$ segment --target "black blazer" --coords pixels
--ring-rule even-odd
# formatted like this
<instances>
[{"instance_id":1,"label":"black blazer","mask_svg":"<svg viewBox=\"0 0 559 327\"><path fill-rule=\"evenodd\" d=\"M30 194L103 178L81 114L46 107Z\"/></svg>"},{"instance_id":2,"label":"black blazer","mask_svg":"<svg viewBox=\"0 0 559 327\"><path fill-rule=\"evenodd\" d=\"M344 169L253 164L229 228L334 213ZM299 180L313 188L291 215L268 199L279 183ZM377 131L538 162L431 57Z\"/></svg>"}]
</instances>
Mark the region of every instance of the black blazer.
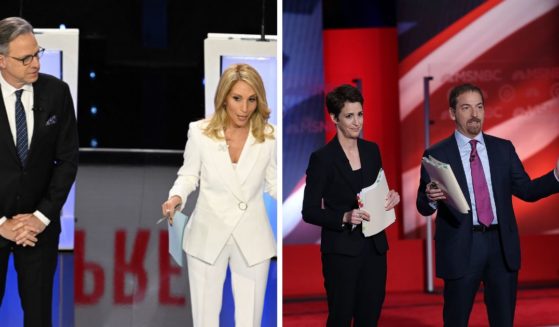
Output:
<instances>
[{"instance_id":1,"label":"black blazer","mask_svg":"<svg viewBox=\"0 0 559 327\"><path fill-rule=\"evenodd\" d=\"M67 84L49 75L39 74L38 80L33 84L34 94L34 128L27 160L26 168L22 167L16 151L16 147L10 130L3 98L0 96L0 217L4 216L8 218L21 213L32 213L36 210L41 211L51 221L48 227L38 236L39 242L43 239L57 237L60 232L60 212L77 173L78 153L78 138L74 108L70 92ZM7 240L0 236L0 247L8 244Z\"/></svg>"},{"instance_id":2,"label":"black blazer","mask_svg":"<svg viewBox=\"0 0 559 327\"><path fill-rule=\"evenodd\" d=\"M351 226L342 227L343 216L345 212L358 208L356 196L363 188L373 184L382 165L378 145L358 138L358 147L361 163L363 180L361 189L353 189L350 175L352 171L350 164L336 136L328 144L311 154L307 170L306 184L304 195L302 214L304 221L322 227L321 236L321 253L332 253L356 256L361 252L366 242L373 242L377 251L382 254L389 250L385 231L365 239L360 226L351 231Z\"/></svg>"},{"instance_id":3,"label":"black blazer","mask_svg":"<svg viewBox=\"0 0 559 327\"><path fill-rule=\"evenodd\" d=\"M553 194L559 192L559 183L555 178L553 171L532 181L525 171L523 166L510 141L483 134L486 145L489 162L498 222L504 256L508 268L515 271L520 269L520 244L517 224L512 203L513 194L523 200L532 202ZM436 250L436 269L438 277L450 279L462 277L471 257L472 234L472 212L463 215L439 200L436 222L435 244ZM465 197L471 207L465 174L454 133L450 137L433 146L424 152L424 156L431 155L439 160L450 164ZM431 180L426 171L422 166L420 183L416 202L418 211L425 216L433 214L435 210L429 205L429 201L425 193L426 184Z\"/></svg>"}]
</instances>

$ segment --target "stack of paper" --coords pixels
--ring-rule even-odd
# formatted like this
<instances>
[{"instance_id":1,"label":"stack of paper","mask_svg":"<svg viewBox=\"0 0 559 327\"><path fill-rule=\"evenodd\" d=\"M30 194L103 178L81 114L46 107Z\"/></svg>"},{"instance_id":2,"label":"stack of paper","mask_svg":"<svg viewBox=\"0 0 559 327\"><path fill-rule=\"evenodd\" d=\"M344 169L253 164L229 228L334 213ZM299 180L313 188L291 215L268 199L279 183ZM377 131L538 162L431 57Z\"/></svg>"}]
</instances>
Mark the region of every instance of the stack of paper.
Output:
<instances>
[{"instance_id":1,"label":"stack of paper","mask_svg":"<svg viewBox=\"0 0 559 327\"><path fill-rule=\"evenodd\" d=\"M422 158L422 163L424 167L429 175L432 182L436 182L445 194L446 198L445 202L452 207L461 213L466 214L470 209L465 197L459 185L450 165L440 161L429 155L429 158L425 157Z\"/></svg>"},{"instance_id":2,"label":"stack of paper","mask_svg":"<svg viewBox=\"0 0 559 327\"><path fill-rule=\"evenodd\" d=\"M385 205L386 197L389 192L386 178L382 169L380 169L377 179L371 186L362 189L360 196L363 205L362 209L368 212L370 216L370 221L363 221L362 226L362 233L367 237L377 234L382 231L394 222L396 218L394 209L386 211L384 205Z\"/></svg>"}]
</instances>

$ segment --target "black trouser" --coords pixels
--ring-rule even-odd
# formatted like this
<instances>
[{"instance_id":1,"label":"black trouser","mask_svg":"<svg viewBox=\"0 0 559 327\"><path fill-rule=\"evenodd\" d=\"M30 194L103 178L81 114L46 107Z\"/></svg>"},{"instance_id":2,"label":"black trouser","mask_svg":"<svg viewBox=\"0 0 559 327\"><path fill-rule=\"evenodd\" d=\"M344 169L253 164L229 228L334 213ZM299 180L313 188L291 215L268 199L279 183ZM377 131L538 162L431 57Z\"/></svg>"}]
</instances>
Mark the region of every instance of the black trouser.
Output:
<instances>
[{"instance_id":1,"label":"black trouser","mask_svg":"<svg viewBox=\"0 0 559 327\"><path fill-rule=\"evenodd\" d=\"M349 256L337 254L322 254L324 283L327 295L329 312L327 326L338 327L351 326L352 318L355 326L377 326L385 296L386 276L387 267L386 254L379 254L374 247L374 242L370 241L359 256Z\"/></svg>"},{"instance_id":2,"label":"black trouser","mask_svg":"<svg viewBox=\"0 0 559 327\"><path fill-rule=\"evenodd\" d=\"M16 245L12 241L8 246L0 247L0 304L4 295L7 269L10 253L13 253L14 259L14 264L17 274L18 289L24 316L24 327L48 327L52 326L52 304L53 282L57 264L58 246L58 237L55 239L39 240L35 247L24 247Z\"/></svg>"},{"instance_id":3,"label":"black trouser","mask_svg":"<svg viewBox=\"0 0 559 327\"><path fill-rule=\"evenodd\" d=\"M481 282L484 286L484 301L486 305L490 326L503 327L513 326L516 298L518 272L509 270L505 263L498 230L482 232L473 232L472 249L470 263L465 275L458 279L445 279L444 288L444 305L443 314L444 326L455 327L467 326L474 301Z\"/></svg>"}]
</instances>

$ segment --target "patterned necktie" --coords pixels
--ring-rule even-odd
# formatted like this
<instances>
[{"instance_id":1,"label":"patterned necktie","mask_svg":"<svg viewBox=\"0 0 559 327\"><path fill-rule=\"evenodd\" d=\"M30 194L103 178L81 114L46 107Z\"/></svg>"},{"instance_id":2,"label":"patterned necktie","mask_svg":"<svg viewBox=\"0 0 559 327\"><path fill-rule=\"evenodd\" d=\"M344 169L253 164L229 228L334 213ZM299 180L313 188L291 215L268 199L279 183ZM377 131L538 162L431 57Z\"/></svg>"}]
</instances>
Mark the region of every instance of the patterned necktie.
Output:
<instances>
[{"instance_id":1,"label":"patterned necktie","mask_svg":"<svg viewBox=\"0 0 559 327\"><path fill-rule=\"evenodd\" d=\"M16 143L17 153L20 160L23 166L25 166L27 158L28 152L28 134L27 129L26 116L23 105L21 101L21 97L23 90L22 89L15 91L16 97L15 109L16 121Z\"/></svg>"},{"instance_id":2,"label":"patterned necktie","mask_svg":"<svg viewBox=\"0 0 559 327\"><path fill-rule=\"evenodd\" d=\"M472 180L474 192L476 208L478 220L482 225L489 226L494 219L488 187L483 169L482 164L476 149L477 140L471 140L470 143L472 148L470 156L470 161Z\"/></svg>"}]
</instances>

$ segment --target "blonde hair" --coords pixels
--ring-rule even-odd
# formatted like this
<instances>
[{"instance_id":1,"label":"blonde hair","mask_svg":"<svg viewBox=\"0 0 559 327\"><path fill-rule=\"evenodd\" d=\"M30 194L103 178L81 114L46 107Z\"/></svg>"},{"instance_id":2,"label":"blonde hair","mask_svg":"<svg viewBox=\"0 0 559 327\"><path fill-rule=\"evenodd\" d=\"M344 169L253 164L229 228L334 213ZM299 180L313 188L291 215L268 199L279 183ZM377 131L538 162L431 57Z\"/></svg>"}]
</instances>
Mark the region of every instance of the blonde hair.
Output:
<instances>
[{"instance_id":1,"label":"blonde hair","mask_svg":"<svg viewBox=\"0 0 559 327\"><path fill-rule=\"evenodd\" d=\"M249 85L256 93L257 101L257 107L250 117L251 130L252 134L258 143L264 142L266 138L270 139L274 138L273 134L274 130L272 126L267 122L270 115L270 110L267 103L263 82L259 74L254 68L247 64L233 64L226 69L221 76L218 85L214 99L214 105L215 111L204 130L203 133L213 139L224 139L223 132L228 123L229 119L225 106L226 98L235 84L239 81L243 81Z\"/></svg>"}]
</instances>

